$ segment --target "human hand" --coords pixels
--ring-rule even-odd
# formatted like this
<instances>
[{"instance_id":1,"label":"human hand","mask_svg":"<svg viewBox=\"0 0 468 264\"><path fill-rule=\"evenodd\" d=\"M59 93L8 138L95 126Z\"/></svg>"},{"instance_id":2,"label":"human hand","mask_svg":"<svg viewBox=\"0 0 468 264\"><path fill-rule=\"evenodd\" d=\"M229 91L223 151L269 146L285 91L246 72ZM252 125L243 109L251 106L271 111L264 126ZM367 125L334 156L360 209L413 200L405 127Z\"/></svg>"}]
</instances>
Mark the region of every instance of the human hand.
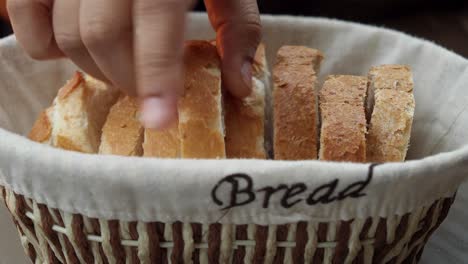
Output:
<instances>
[{"instance_id":1,"label":"human hand","mask_svg":"<svg viewBox=\"0 0 468 264\"><path fill-rule=\"evenodd\" d=\"M177 117L177 99L183 88L183 57L184 33L187 13L193 2L188 0L8 0L7 5L16 38L30 56L40 60L68 57L79 67L90 75L112 84L127 93L142 99L142 121L145 126L151 128L164 128ZM205 0L210 21L217 34L217 46L222 62L223 81L229 91L236 96L243 97L250 93L252 60L261 37L261 29L257 3L253 0Z\"/></svg>"}]
</instances>

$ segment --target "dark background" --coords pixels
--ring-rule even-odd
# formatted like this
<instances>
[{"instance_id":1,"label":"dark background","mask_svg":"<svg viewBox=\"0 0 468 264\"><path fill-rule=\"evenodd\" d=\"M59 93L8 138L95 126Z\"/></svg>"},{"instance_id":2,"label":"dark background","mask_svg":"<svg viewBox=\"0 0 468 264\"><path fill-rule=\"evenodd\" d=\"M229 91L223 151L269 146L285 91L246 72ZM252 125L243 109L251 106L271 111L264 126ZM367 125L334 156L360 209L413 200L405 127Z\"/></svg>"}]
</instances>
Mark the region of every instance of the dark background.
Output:
<instances>
[{"instance_id":1,"label":"dark background","mask_svg":"<svg viewBox=\"0 0 468 264\"><path fill-rule=\"evenodd\" d=\"M258 0L261 13L270 14L285 14L307 16L316 16L336 18L396 29L407 33L411 35L420 37L431 40L468 58L468 0L285 0ZM199 3L196 7L197 10L204 10L203 3Z\"/></svg>"},{"instance_id":2,"label":"dark background","mask_svg":"<svg viewBox=\"0 0 468 264\"><path fill-rule=\"evenodd\" d=\"M261 13L268 14L283 14L309 16L318 16L336 18L392 28L420 37L431 40L468 58L468 0L286 0L259 0L258 2ZM7 22L0 22L0 36L11 34L11 30ZM205 10L201 0L194 9L198 11Z\"/></svg>"}]
</instances>

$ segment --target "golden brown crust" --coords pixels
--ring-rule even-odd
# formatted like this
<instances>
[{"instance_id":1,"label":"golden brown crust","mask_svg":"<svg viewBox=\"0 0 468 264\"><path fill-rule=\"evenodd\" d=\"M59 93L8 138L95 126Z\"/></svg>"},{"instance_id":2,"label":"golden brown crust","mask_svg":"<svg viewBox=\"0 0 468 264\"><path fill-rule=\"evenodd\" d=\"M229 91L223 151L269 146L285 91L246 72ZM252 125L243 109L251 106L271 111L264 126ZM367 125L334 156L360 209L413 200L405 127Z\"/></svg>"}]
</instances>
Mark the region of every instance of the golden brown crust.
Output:
<instances>
[{"instance_id":1,"label":"golden brown crust","mask_svg":"<svg viewBox=\"0 0 468 264\"><path fill-rule=\"evenodd\" d=\"M117 103L112 106L110 110L102 130L101 144L99 150L99 154L108 154L128 156L142 156L143 127L138 119L138 107L139 107L137 99L127 96L122 96L118 99Z\"/></svg>"},{"instance_id":2,"label":"golden brown crust","mask_svg":"<svg viewBox=\"0 0 468 264\"><path fill-rule=\"evenodd\" d=\"M413 92L413 81L411 71L408 66L398 65L383 65L371 69L369 73L370 83L370 87L374 95L374 105L369 126L367 160L373 162L400 162L405 160L410 138L415 106L415 102Z\"/></svg>"},{"instance_id":3,"label":"golden brown crust","mask_svg":"<svg viewBox=\"0 0 468 264\"><path fill-rule=\"evenodd\" d=\"M322 160L335 161L366 162L366 118L364 109L367 86L366 78L361 76L343 76L331 76L327 78L320 93L320 108L322 124L321 129L320 149L319 158Z\"/></svg>"},{"instance_id":4,"label":"golden brown crust","mask_svg":"<svg viewBox=\"0 0 468 264\"><path fill-rule=\"evenodd\" d=\"M278 51L276 60L276 64L298 65L312 65L315 73L318 73L321 63L324 58L323 54L319 50L313 49L303 46L290 46L286 45L281 47Z\"/></svg>"},{"instance_id":5,"label":"golden brown crust","mask_svg":"<svg viewBox=\"0 0 468 264\"><path fill-rule=\"evenodd\" d=\"M168 128L162 131L157 130L145 129L143 146L144 152L144 157L174 158L180 158L180 154L181 146L179 132L178 121L176 121Z\"/></svg>"},{"instance_id":6,"label":"golden brown crust","mask_svg":"<svg viewBox=\"0 0 468 264\"><path fill-rule=\"evenodd\" d=\"M52 127L51 122L48 115L48 111L52 111L50 106L49 108L41 112L39 116L35 122L28 136L28 138L34 141L42 143L49 141L52 133Z\"/></svg>"},{"instance_id":7,"label":"golden brown crust","mask_svg":"<svg viewBox=\"0 0 468 264\"><path fill-rule=\"evenodd\" d=\"M57 97L60 99L64 99L68 96L79 87L79 86L84 80L82 73L78 72L75 72L75 73L71 79L59 90Z\"/></svg>"},{"instance_id":8,"label":"golden brown crust","mask_svg":"<svg viewBox=\"0 0 468 264\"><path fill-rule=\"evenodd\" d=\"M363 76L341 75L329 75L326 80L320 92L320 103L360 103L364 104L367 92L367 78Z\"/></svg>"},{"instance_id":9,"label":"golden brown crust","mask_svg":"<svg viewBox=\"0 0 468 264\"><path fill-rule=\"evenodd\" d=\"M88 152L76 145L72 139L66 137L61 135L57 135L55 141L55 147L67 150L81 152Z\"/></svg>"},{"instance_id":10,"label":"golden brown crust","mask_svg":"<svg viewBox=\"0 0 468 264\"><path fill-rule=\"evenodd\" d=\"M320 106L322 121L320 152L320 160L335 161L362 162L366 162L366 143L365 139L366 127L366 122L363 105L339 103L332 103L330 104L321 104Z\"/></svg>"},{"instance_id":11,"label":"golden brown crust","mask_svg":"<svg viewBox=\"0 0 468 264\"><path fill-rule=\"evenodd\" d=\"M179 125L179 130L181 131L182 153L182 158L197 158L212 159L225 158L224 136L218 131L211 129L207 129L205 122L201 120L194 120L194 121L182 123L182 121Z\"/></svg>"},{"instance_id":12,"label":"golden brown crust","mask_svg":"<svg viewBox=\"0 0 468 264\"><path fill-rule=\"evenodd\" d=\"M224 96L226 135L225 141L227 158L251 158L266 159L266 154L264 144L264 137L265 97L263 84L257 80L252 81L253 90L252 94L246 98L242 99L238 99L231 95L226 93Z\"/></svg>"},{"instance_id":13,"label":"golden brown crust","mask_svg":"<svg viewBox=\"0 0 468 264\"><path fill-rule=\"evenodd\" d=\"M375 89L391 89L403 91L408 92L412 92L414 86L410 67L405 65L382 65L380 66L372 67L369 72L369 79L371 86Z\"/></svg>"},{"instance_id":14,"label":"golden brown crust","mask_svg":"<svg viewBox=\"0 0 468 264\"><path fill-rule=\"evenodd\" d=\"M186 73L185 72L184 94L179 101L179 128L181 139L181 153L183 158L225 158L225 148L222 116L220 60L215 47L207 41L187 41L185 48L185 52L184 61Z\"/></svg>"},{"instance_id":15,"label":"golden brown crust","mask_svg":"<svg viewBox=\"0 0 468 264\"><path fill-rule=\"evenodd\" d=\"M375 105L367 139L368 149L367 158L369 162L397 162L404 161L405 159L410 137L413 118L413 112L415 104L413 95L405 92L393 90L383 90L375 95Z\"/></svg>"},{"instance_id":16,"label":"golden brown crust","mask_svg":"<svg viewBox=\"0 0 468 264\"><path fill-rule=\"evenodd\" d=\"M298 46L283 46L278 52L276 64L273 70L273 74L274 88L273 92L274 130L274 153L275 159L284 160L294 160L317 159L317 146L318 140L316 104L316 73L314 69L318 69L323 57L319 51L304 47Z\"/></svg>"}]
</instances>

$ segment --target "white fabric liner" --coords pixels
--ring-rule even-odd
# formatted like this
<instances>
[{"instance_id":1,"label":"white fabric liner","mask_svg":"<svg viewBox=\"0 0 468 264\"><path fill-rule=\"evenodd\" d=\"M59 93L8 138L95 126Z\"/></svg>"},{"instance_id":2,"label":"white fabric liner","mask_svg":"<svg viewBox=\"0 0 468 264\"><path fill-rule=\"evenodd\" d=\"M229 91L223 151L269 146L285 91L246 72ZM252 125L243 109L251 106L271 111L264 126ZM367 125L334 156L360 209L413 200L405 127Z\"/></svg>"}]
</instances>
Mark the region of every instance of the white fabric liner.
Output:
<instances>
[{"instance_id":1,"label":"white fabric liner","mask_svg":"<svg viewBox=\"0 0 468 264\"><path fill-rule=\"evenodd\" d=\"M0 40L0 128L0 177L0 184L48 206L93 217L110 219L173 222L171 221L273 224L305 220L343 220L408 213L415 208L430 204L437 199L451 196L468 175L468 81L467 60L431 43L389 30L326 19L279 17L263 16L264 40L267 46L267 55L271 64L278 48L284 44L299 44L317 48L323 51L326 57L321 72L321 79L328 74L366 74L370 66L390 63L407 64L412 67L415 79L416 113L408 162L378 165L375 169L372 180L362 192L365 196L335 201L325 204L307 205L304 200L316 188L339 178L335 194L350 185L367 179L369 164L330 163L315 161L303 161L291 162L248 160L168 160L91 155L69 152L34 143L22 136L27 133L40 110L49 105L57 90L69 78L74 67L68 61L39 62L31 60L21 51L13 37ZM255 189L283 184L305 183L308 191L288 199L289 203L301 197L301 202L290 208L281 207L282 190L273 194L268 208L262 208L264 194L258 191L254 202L225 211L212 199L211 192L218 182L226 176L237 173L250 174ZM213 38L213 33L204 14L194 14L188 24L189 38ZM230 199L229 184L223 183L217 195L224 206ZM240 195L240 201L248 196ZM243 181L239 188L246 187Z\"/></svg>"}]
</instances>

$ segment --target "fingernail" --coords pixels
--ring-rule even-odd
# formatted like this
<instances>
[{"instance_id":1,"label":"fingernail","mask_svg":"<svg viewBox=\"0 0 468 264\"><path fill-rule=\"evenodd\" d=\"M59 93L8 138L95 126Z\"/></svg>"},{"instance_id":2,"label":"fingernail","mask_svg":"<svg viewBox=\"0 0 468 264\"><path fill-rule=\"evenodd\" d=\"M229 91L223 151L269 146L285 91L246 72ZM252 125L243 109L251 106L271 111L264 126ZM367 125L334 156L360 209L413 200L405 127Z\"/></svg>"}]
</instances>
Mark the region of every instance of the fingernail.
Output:
<instances>
[{"instance_id":1,"label":"fingernail","mask_svg":"<svg viewBox=\"0 0 468 264\"><path fill-rule=\"evenodd\" d=\"M250 61L246 60L242 65L241 69L241 73L243 77L243 80L246 85L250 90L250 88L252 84L252 64Z\"/></svg>"},{"instance_id":2,"label":"fingernail","mask_svg":"<svg viewBox=\"0 0 468 264\"><path fill-rule=\"evenodd\" d=\"M173 120L175 116L174 112L175 112L174 106L172 102L166 98L156 97L149 97L144 99L142 105L140 120L145 128L152 129L162 129L169 125Z\"/></svg>"}]
</instances>

